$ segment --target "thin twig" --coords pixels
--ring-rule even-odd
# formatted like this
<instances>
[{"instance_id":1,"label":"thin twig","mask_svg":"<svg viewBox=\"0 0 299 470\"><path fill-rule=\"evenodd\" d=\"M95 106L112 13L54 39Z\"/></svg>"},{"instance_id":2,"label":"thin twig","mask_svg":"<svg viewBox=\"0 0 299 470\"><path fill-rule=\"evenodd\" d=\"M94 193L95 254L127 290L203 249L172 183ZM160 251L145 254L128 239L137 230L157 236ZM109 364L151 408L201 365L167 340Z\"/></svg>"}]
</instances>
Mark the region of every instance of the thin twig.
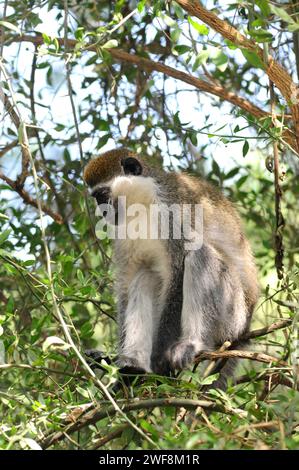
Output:
<instances>
[{"instance_id":1,"label":"thin twig","mask_svg":"<svg viewBox=\"0 0 299 470\"><path fill-rule=\"evenodd\" d=\"M279 153L277 140L273 140L273 148L274 170L274 178L275 200L275 215L276 219L275 238L275 249L276 253L275 258L275 263L278 279L283 279L284 274L283 261L284 252L283 241L283 236L282 234L285 223L281 208L281 204L282 192L280 184ZM273 82L269 79L270 99L271 105L272 123L274 127L276 122L275 103L275 95Z\"/></svg>"},{"instance_id":2,"label":"thin twig","mask_svg":"<svg viewBox=\"0 0 299 470\"><path fill-rule=\"evenodd\" d=\"M0 171L0 179L1 179L16 192L19 194L25 203L37 209L38 209L38 202L37 200L32 198L28 192L21 186L19 185L18 181L14 181L9 178ZM41 202L41 207L43 212L48 215L56 222L59 224L63 224L64 223L63 219L60 214L57 213L50 208L45 204Z\"/></svg>"},{"instance_id":3,"label":"thin twig","mask_svg":"<svg viewBox=\"0 0 299 470\"><path fill-rule=\"evenodd\" d=\"M284 367L291 367L287 363L283 361L276 357L272 356L259 352L254 351L234 350L229 350L224 352L214 351L204 351L199 354L195 359L195 363L200 362L207 359L213 360L218 359L222 359L237 358L253 360L259 362L270 364L274 363Z\"/></svg>"},{"instance_id":4,"label":"thin twig","mask_svg":"<svg viewBox=\"0 0 299 470\"><path fill-rule=\"evenodd\" d=\"M195 409L202 408L226 414L235 415L243 418L247 416L247 412L243 410L230 407L224 404L220 404L207 400L198 400L175 398L159 398L155 399L132 401L123 406L122 411L124 412L130 412L142 409L152 409L158 407L162 407L169 406L177 408ZM92 424L94 424L108 416L111 417L116 414L116 410L112 407L106 407L104 410L102 404L87 413L75 423L64 427L62 431L55 432L46 437L39 442L43 449L46 449L64 438L64 433L72 433Z\"/></svg>"},{"instance_id":5,"label":"thin twig","mask_svg":"<svg viewBox=\"0 0 299 470\"><path fill-rule=\"evenodd\" d=\"M114 439L118 438L125 430L129 428L129 427L130 426L127 424L120 426L104 436L99 438L94 441L92 446L90 447L94 450L98 449Z\"/></svg>"}]
</instances>

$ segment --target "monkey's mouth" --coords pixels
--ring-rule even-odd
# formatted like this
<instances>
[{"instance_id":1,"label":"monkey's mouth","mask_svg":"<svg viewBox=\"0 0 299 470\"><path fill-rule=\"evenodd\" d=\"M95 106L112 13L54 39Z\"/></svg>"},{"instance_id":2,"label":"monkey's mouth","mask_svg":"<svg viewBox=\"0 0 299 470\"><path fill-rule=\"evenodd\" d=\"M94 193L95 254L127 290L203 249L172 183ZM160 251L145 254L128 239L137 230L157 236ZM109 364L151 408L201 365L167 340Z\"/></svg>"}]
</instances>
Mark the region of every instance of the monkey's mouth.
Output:
<instances>
[{"instance_id":1,"label":"monkey's mouth","mask_svg":"<svg viewBox=\"0 0 299 470\"><path fill-rule=\"evenodd\" d=\"M100 188L96 188L92 193L92 197L96 198L97 204L97 209L98 215L105 218L108 224L117 226L123 224L126 218L125 213L126 209L125 204L122 204L118 198L113 199L110 187L102 187Z\"/></svg>"},{"instance_id":2,"label":"monkey's mouth","mask_svg":"<svg viewBox=\"0 0 299 470\"><path fill-rule=\"evenodd\" d=\"M93 191L91 195L96 199L97 203L99 206L103 204L108 204L111 199L111 191L109 187L101 187L103 188L98 188Z\"/></svg>"}]
</instances>

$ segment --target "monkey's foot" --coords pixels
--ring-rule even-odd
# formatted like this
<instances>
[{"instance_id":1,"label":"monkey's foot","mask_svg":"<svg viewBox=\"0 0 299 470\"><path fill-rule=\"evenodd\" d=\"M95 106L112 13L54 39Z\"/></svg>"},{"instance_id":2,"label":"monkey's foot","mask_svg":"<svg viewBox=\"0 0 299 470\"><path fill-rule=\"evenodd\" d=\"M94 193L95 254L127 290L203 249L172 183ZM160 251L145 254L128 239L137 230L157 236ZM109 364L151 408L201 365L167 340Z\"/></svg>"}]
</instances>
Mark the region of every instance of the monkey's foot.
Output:
<instances>
[{"instance_id":1,"label":"monkey's foot","mask_svg":"<svg viewBox=\"0 0 299 470\"><path fill-rule=\"evenodd\" d=\"M141 366L135 358L133 358L126 356L120 355L117 360L117 364L120 369L120 371L119 369L120 374L131 375L136 375L145 374L146 370Z\"/></svg>"},{"instance_id":2,"label":"monkey's foot","mask_svg":"<svg viewBox=\"0 0 299 470\"><path fill-rule=\"evenodd\" d=\"M128 387L134 383L134 385L139 385L143 383L145 377L142 377L146 372L144 368L139 365L137 360L133 358L126 356L119 356L117 360L117 364L119 368L120 379L116 383L113 388L116 393L125 386Z\"/></svg>"},{"instance_id":3,"label":"monkey's foot","mask_svg":"<svg viewBox=\"0 0 299 470\"><path fill-rule=\"evenodd\" d=\"M189 340L182 340L172 345L169 349L167 353L171 366L173 370L181 370L187 367L193 363L195 357L199 352L199 348L195 344L195 343Z\"/></svg>"},{"instance_id":4,"label":"monkey's foot","mask_svg":"<svg viewBox=\"0 0 299 470\"><path fill-rule=\"evenodd\" d=\"M101 365L101 361L104 360L107 364L111 364L112 362L111 358L105 355L102 351L94 349L89 349L84 351L88 363L91 367L92 368L102 368Z\"/></svg>"}]
</instances>

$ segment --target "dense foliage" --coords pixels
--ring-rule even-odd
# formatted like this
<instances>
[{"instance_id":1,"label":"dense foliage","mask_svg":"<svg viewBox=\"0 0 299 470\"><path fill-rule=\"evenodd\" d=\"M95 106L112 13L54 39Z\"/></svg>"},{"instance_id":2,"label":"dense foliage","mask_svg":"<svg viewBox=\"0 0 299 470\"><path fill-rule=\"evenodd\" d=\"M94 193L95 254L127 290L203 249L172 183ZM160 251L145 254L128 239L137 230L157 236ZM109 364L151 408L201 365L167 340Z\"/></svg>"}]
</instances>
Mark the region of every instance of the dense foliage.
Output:
<instances>
[{"instance_id":1,"label":"dense foliage","mask_svg":"<svg viewBox=\"0 0 299 470\"><path fill-rule=\"evenodd\" d=\"M170 1L0 0L0 78L1 82L0 211L0 448L119 449L159 448L202 449L294 449L298 447L298 314L299 220L298 211L299 139L297 86L299 67L299 13L296 1ZM84 361L84 349L98 347L112 357L116 348L115 306L110 242L96 238L94 207L83 184L82 169L91 156L122 145L155 159L167 168L202 174L223 190L238 206L259 267L261 294L252 329L261 328L278 321L281 328L252 340L251 350L265 355L247 360L241 359L235 384L231 383L226 393L215 390L203 393L202 386L213 380L198 370L186 371L174 379L149 376L129 389L113 390L118 375L117 368L104 363L105 372L93 373ZM268 53L284 68L279 72L268 57ZM280 268L283 248L284 271Z\"/></svg>"}]
</instances>

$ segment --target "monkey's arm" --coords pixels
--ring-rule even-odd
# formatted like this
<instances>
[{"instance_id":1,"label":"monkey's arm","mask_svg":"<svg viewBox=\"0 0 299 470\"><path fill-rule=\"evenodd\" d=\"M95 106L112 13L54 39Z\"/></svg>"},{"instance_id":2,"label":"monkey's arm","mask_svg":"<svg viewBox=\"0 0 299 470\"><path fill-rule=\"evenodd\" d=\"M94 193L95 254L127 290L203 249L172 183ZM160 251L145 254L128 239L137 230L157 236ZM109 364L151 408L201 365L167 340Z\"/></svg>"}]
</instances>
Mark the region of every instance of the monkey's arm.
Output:
<instances>
[{"instance_id":1,"label":"monkey's arm","mask_svg":"<svg viewBox=\"0 0 299 470\"><path fill-rule=\"evenodd\" d=\"M121 368L126 367L142 370L147 372L151 372L151 367L150 360L152 348L153 329L154 301L155 294L153 274L144 268L140 268L135 275L128 289L128 301L126 307L122 306L119 310L119 329L120 339L118 364Z\"/></svg>"}]
</instances>

